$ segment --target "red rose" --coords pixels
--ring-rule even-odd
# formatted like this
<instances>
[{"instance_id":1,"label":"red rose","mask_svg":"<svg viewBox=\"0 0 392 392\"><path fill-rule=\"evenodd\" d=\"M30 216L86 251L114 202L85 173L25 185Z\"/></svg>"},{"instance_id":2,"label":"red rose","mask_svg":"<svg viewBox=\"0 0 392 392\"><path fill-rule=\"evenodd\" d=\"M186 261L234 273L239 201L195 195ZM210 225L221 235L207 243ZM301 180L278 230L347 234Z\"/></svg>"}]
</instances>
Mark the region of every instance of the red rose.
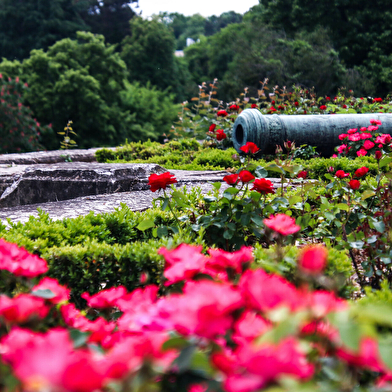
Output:
<instances>
[{"instance_id":1,"label":"red rose","mask_svg":"<svg viewBox=\"0 0 392 392\"><path fill-rule=\"evenodd\" d=\"M237 174L230 174L232 175L228 175L224 177L223 176L223 180L229 185L235 185L238 181L239 175Z\"/></svg>"},{"instance_id":2,"label":"red rose","mask_svg":"<svg viewBox=\"0 0 392 392\"><path fill-rule=\"evenodd\" d=\"M234 104L230 106L229 109L235 111L237 111L241 108L236 104Z\"/></svg>"},{"instance_id":3,"label":"red rose","mask_svg":"<svg viewBox=\"0 0 392 392\"><path fill-rule=\"evenodd\" d=\"M225 139L227 136L223 130L222 129L218 129L216 132L216 139L219 141Z\"/></svg>"},{"instance_id":4,"label":"red rose","mask_svg":"<svg viewBox=\"0 0 392 392\"><path fill-rule=\"evenodd\" d=\"M278 110L274 107L272 105L271 108L269 110L270 112L274 112Z\"/></svg>"},{"instance_id":5,"label":"red rose","mask_svg":"<svg viewBox=\"0 0 392 392\"><path fill-rule=\"evenodd\" d=\"M254 154L259 151L259 148L252 142L247 142L245 145L240 148L240 150L247 154L252 153L250 154Z\"/></svg>"},{"instance_id":6,"label":"red rose","mask_svg":"<svg viewBox=\"0 0 392 392\"><path fill-rule=\"evenodd\" d=\"M294 104L297 108L299 105L299 104L296 100L296 102L294 102Z\"/></svg>"},{"instance_id":7,"label":"red rose","mask_svg":"<svg viewBox=\"0 0 392 392\"><path fill-rule=\"evenodd\" d=\"M241 182L246 183L251 181L256 178L250 173L250 172L246 170L242 170L239 174L239 179L240 177Z\"/></svg>"},{"instance_id":8,"label":"red rose","mask_svg":"<svg viewBox=\"0 0 392 392\"><path fill-rule=\"evenodd\" d=\"M336 177L341 179L349 176L351 174L347 173L346 173L342 170L338 170L335 174Z\"/></svg>"},{"instance_id":9,"label":"red rose","mask_svg":"<svg viewBox=\"0 0 392 392\"><path fill-rule=\"evenodd\" d=\"M306 171L302 171L297 174L297 178L301 178L306 179L306 178L308 174L308 172Z\"/></svg>"},{"instance_id":10,"label":"red rose","mask_svg":"<svg viewBox=\"0 0 392 392\"><path fill-rule=\"evenodd\" d=\"M373 125L382 125L382 122L380 120L372 119L371 118L370 123Z\"/></svg>"},{"instance_id":11,"label":"red rose","mask_svg":"<svg viewBox=\"0 0 392 392\"><path fill-rule=\"evenodd\" d=\"M348 107L346 106L348 105L344 104L343 103L342 108L346 109Z\"/></svg>"},{"instance_id":12,"label":"red rose","mask_svg":"<svg viewBox=\"0 0 392 392\"><path fill-rule=\"evenodd\" d=\"M367 150L369 150L375 146L375 144L369 140L366 140L364 143L363 147Z\"/></svg>"},{"instance_id":13,"label":"red rose","mask_svg":"<svg viewBox=\"0 0 392 392\"><path fill-rule=\"evenodd\" d=\"M279 110L284 110L285 109L284 106L280 105L278 107Z\"/></svg>"},{"instance_id":14,"label":"red rose","mask_svg":"<svg viewBox=\"0 0 392 392\"><path fill-rule=\"evenodd\" d=\"M273 99L271 102L271 105L275 105L275 101Z\"/></svg>"},{"instance_id":15,"label":"red rose","mask_svg":"<svg viewBox=\"0 0 392 392\"><path fill-rule=\"evenodd\" d=\"M306 247L300 252L298 260L298 264L300 269L305 272L312 275L317 275L321 273L325 268L327 264L327 260L328 252L326 248L322 246L315 245L311 245Z\"/></svg>"},{"instance_id":16,"label":"red rose","mask_svg":"<svg viewBox=\"0 0 392 392\"><path fill-rule=\"evenodd\" d=\"M255 179L255 180L253 184L253 188L251 189L263 194L275 193L272 182L269 180L263 178L261 179Z\"/></svg>"},{"instance_id":17,"label":"red rose","mask_svg":"<svg viewBox=\"0 0 392 392\"><path fill-rule=\"evenodd\" d=\"M382 152L378 150L378 151L375 152L375 156L377 160L381 159L382 155Z\"/></svg>"},{"instance_id":18,"label":"red rose","mask_svg":"<svg viewBox=\"0 0 392 392\"><path fill-rule=\"evenodd\" d=\"M373 101L376 102L382 102L382 98L374 98Z\"/></svg>"},{"instance_id":19,"label":"red rose","mask_svg":"<svg viewBox=\"0 0 392 392\"><path fill-rule=\"evenodd\" d=\"M267 227L276 232L282 235L286 236L297 232L302 228L295 223L295 219L285 214L281 213L274 216L272 214L269 219L264 219L263 222Z\"/></svg>"},{"instance_id":20,"label":"red rose","mask_svg":"<svg viewBox=\"0 0 392 392\"><path fill-rule=\"evenodd\" d=\"M321 105L319 109L322 110L326 110L327 108L327 106L325 105Z\"/></svg>"},{"instance_id":21,"label":"red rose","mask_svg":"<svg viewBox=\"0 0 392 392\"><path fill-rule=\"evenodd\" d=\"M227 111L225 110L220 110L217 112L217 116L219 116L224 117L228 115Z\"/></svg>"},{"instance_id":22,"label":"red rose","mask_svg":"<svg viewBox=\"0 0 392 392\"><path fill-rule=\"evenodd\" d=\"M349 181L349 185L351 189L355 190L359 189L360 185L360 182L358 180L354 179L353 179Z\"/></svg>"},{"instance_id":23,"label":"red rose","mask_svg":"<svg viewBox=\"0 0 392 392\"><path fill-rule=\"evenodd\" d=\"M354 174L354 178L355 177L359 178L362 177L368 173L369 169L366 167L362 167L358 169L357 169Z\"/></svg>"},{"instance_id":24,"label":"red rose","mask_svg":"<svg viewBox=\"0 0 392 392\"><path fill-rule=\"evenodd\" d=\"M216 124L211 124L208 131L210 132L214 132L215 128L216 128Z\"/></svg>"},{"instance_id":25,"label":"red rose","mask_svg":"<svg viewBox=\"0 0 392 392\"><path fill-rule=\"evenodd\" d=\"M332 100L331 99L331 98L327 96L326 99L328 101Z\"/></svg>"},{"instance_id":26,"label":"red rose","mask_svg":"<svg viewBox=\"0 0 392 392\"><path fill-rule=\"evenodd\" d=\"M169 171L159 175L157 174L152 174L150 175L148 184L150 187L152 192L154 192L161 189L166 189L167 186L171 184L177 183L177 181L173 174L172 175Z\"/></svg>"},{"instance_id":27,"label":"red rose","mask_svg":"<svg viewBox=\"0 0 392 392\"><path fill-rule=\"evenodd\" d=\"M258 108L257 104L253 103L252 105L251 103L251 108L254 109L254 108Z\"/></svg>"},{"instance_id":28,"label":"red rose","mask_svg":"<svg viewBox=\"0 0 392 392\"><path fill-rule=\"evenodd\" d=\"M361 148L358 152L357 150L357 154L358 158L359 156L363 156L367 155L367 150L363 148Z\"/></svg>"}]
</instances>

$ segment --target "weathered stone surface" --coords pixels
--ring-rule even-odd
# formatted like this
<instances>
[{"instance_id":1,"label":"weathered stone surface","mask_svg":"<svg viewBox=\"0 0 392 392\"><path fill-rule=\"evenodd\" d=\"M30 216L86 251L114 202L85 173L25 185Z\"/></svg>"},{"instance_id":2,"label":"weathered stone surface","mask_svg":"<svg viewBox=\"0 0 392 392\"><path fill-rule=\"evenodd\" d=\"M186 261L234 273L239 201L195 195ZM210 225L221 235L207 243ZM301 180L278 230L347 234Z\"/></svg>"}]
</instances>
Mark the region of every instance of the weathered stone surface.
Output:
<instances>
[{"instance_id":1,"label":"weathered stone surface","mask_svg":"<svg viewBox=\"0 0 392 392\"><path fill-rule=\"evenodd\" d=\"M30 216L38 216L40 209L48 213L51 219L55 220L86 215L91 211L98 213L111 213L123 203L127 205L131 210L141 211L151 207L153 199L159 196L159 192L151 192L147 184L149 174L153 171L162 172L167 170L157 165L80 163L76 162L68 163L63 163L43 165L0 164L0 189L9 189L9 193L4 195L4 199L10 197L7 205L0 206L0 220L6 224L8 219L13 223L20 222L26 222ZM180 187L186 186L188 191L194 187L200 187L202 193L206 194L213 189L213 182L222 182L221 193L229 186L222 179L228 173L224 171L197 171L169 170L176 178L178 182L175 186ZM77 188L82 186L84 181L93 183L98 182L100 177L104 184L95 184L94 192L109 189L112 193L99 194L95 193L87 196L81 196L67 200L60 200L54 189L67 195L70 187ZM42 201L26 205L16 205L20 200L16 202L11 198L19 199L23 196L22 189L33 199L37 197L33 189L46 200L51 196L53 200L46 202ZM270 179L276 189L281 182L277 179ZM51 188L45 193L41 187L45 183ZM10 155L22 155L20 162L26 162L23 156L28 154L8 154ZM58 174L55 186L53 183L54 173ZM5 155L4 162L14 162ZM42 153L42 160L49 160ZM33 177L37 179L34 186ZM13 184L23 185L19 188ZM132 178L139 181L133 182Z\"/></svg>"},{"instance_id":2,"label":"weathered stone surface","mask_svg":"<svg viewBox=\"0 0 392 392\"><path fill-rule=\"evenodd\" d=\"M84 196L148 189L148 178L151 173L162 173L167 171L159 165L151 164L115 164L72 162L64 162L59 164L33 165L25 168L24 172L15 176L14 181L2 194L0 198L0 207L7 207L72 199Z\"/></svg>"},{"instance_id":3,"label":"weathered stone surface","mask_svg":"<svg viewBox=\"0 0 392 392\"><path fill-rule=\"evenodd\" d=\"M234 147L237 151L248 142L254 142L260 149L260 154L273 154L277 145L283 146L283 143L288 140L295 142L297 146L306 144L317 147L317 151L324 156L331 156L334 152L334 148L342 143L338 137L341 133L346 133L349 128L358 128L370 125L370 119L377 119L382 121L382 125L378 127L380 133L386 133L392 135L392 114L381 113L361 114L312 115L263 115L260 111L253 109L245 109L237 118L233 127L233 143Z\"/></svg>"},{"instance_id":4,"label":"weathered stone surface","mask_svg":"<svg viewBox=\"0 0 392 392\"><path fill-rule=\"evenodd\" d=\"M0 220L6 224L8 219L13 223L21 222L22 223L27 222L30 216L39 216L38 208L48 213L50 218L54 220L58 220L66 218L75 218L79 216L84 216L93 210L96 214L103 213L109 213L120 207L123 202L126 205L133 211L143 211L151 207L153 199L158 197L161 193L157 191L154 193L149 190L136 191L81 197L72 200L35 204L4 208L0 208ZM176 186L181 188L185 185L188 191L194 187L199 187L204 195L213 190L213 182L222 182L223 176L227 174L226 172L192 172L176 170L169 170L175 175L178 180ZM275 188L280 187L280 179L271 179ZM229 187L224 181L221 187L221 193Z\"/></svg>"},{"instance_id":5,"label":"weathered stone surface","mask_svg":"<svg viewBox=\"0 0 392 392\"><path fill-rule=\"evenodd\" d=\"M25 165L36 164L44 164L64 162L70 159L74 162L96 162L95 152L102 148L93 148L89 149L67 150L43 151L26 153L22 153L6 154L0 155L0 165L5 164ZM116 149L114 148L107 148L110 149Z\"/></svg>"}]
</instances>

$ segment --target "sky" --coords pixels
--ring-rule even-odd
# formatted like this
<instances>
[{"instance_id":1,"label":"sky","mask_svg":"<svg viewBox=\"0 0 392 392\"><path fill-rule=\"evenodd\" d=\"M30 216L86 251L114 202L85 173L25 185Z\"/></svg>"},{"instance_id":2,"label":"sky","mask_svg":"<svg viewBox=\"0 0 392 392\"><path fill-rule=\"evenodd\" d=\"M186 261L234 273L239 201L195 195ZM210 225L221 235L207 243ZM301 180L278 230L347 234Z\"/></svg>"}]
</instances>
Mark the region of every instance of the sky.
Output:
<instances>
[{"instance_id":1,"label":"sky","mask_svg":"<svg viewBox=\"0 0 392 392\"><path fill-rule=\"evenodd\" d=\"M159 12L166 12L170 13L175 12L188 16L198 13L205 17L213 15L220 16L223 12L234 11L243 15L246 12L252 7L259 4L259 0L183 0L139 0L139 8L135 8L135 4L131 7L138 13L141 11L144 18L151 16L153 14L159 14Z\"/></svg>"}]
</instances>

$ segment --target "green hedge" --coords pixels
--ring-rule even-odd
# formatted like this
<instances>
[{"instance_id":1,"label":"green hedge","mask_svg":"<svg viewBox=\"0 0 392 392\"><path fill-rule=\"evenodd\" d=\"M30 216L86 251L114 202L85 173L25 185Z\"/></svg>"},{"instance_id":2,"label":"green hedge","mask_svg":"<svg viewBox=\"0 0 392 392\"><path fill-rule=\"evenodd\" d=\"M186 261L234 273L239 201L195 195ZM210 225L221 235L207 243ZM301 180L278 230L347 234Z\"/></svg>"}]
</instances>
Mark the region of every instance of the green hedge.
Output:
<instances>
[{"instance_id":1,"label":"green hedge","mask_svg":"<svg viewBox=\"0 0 392 392\"><path fill-rule=\"evenodd\" d=\"M42 253L42 257L48 262L49 266L48 276L58 279L60 283L72 288L71 293L73 301L82 308L84 304L79 295L87 291L92 295L105 288L123 285L130 291L140 286L140 278L143 271L148 274L150 283L160 284L164 264L162 256L158 255L157 251L163 244L163 240L150 240L145 242L134 242L124 245L116 244L112 245L90 241L86 243L71 246L55 247L48 249Z\"/></svg>"},{"instance_id":2,"label":"green hedge","mask_svg":"<svg viewBox=\"0 0 392 392\"><path fill-rule=\"evenodd\" d=\"M233 147L226 150L221 150L212 148L204 147L194 139L183 139L179 141L171 141L165 144L160 144L155 142L135 143L127 143L123 146L119 147L116 151L105 149L97 150L96 155L97 161L102 163L109 162L155 163L163 166L167 169L198 170L224 170L227 168L240 167L240 162L232 158L237 153Z\"/></svg>"},{"instance_id":3,"label":"green hedge","mask_svg":"<svg viewBox=\"0 0 392 392\"><path fill-rule=\"evenodd\" d=\"M123 203L122 206L112 213L98 214L96 215L92 212L85 216L81 216L76 218L54 221L50 219L47 213L40 211L38 217L31 216L27 222L23 224L19 222L15 224L10 223L10 228L2 224L0 228L0 236L10 242L16 243L24 247L29 251L39 255L47 248L55 247L72 246L85 243L93 240L99 243L116 244L120 244L124 245L130 242L141 241L145 241L153 238L153 228L143 231L136 229L141 221L148 219L154 220L156 226L164 225L169 226L174 223L174 219L172 215L169 211L163 211L158 208L151 208L144 212L132 211Z\"/></svg>"},{"instance_id":4,"label":"green hedge","mask_svg":"<svg viewBox=\"0 0 392 392\"><path fill-rule=\"evenodd\" d=\"M225 170L229 168L234 168L238 169L242 166L239 160L234 158L239 155L233 147L226 150L208 147L204 147L194 139L183 139L179 141L171 141L165 144L161 144L149 141L144 143L138 142L126 143L123 147L118 147L116 151L105 149L97 150L96 155L98 162L121 162L144 163L154 163L162 165L167 169L200 170ZM375 158L364 156L353 160L345 157L339 158L315 158L308 160L298 158L293 160L293 164L298 164L303 166L303 170L309 171L309 178L325 180L325 175L332 167L333 173L340 169L346 172L353 173L360 167L365 166L369 168L369 174L378 175L378 165ZM263 159L256 160L252 160L252 166L256 167L259 166L265 167L270 161ZM281 176L277 171L268 171L268 177L275 178ZM273 155L269 158L274 159Z\"/></svg>"}]
</instances>

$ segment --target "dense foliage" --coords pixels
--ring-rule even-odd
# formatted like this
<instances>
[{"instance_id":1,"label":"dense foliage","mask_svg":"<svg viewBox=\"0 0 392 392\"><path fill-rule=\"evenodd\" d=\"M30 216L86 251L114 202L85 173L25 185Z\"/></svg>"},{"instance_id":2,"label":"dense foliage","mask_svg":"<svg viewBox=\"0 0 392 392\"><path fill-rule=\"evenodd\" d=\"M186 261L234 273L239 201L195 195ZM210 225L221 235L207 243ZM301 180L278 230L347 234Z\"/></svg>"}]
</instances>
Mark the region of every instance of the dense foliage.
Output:
<instances>
[{"instance_id":1,"label":"dense foliage","mask_svg":"<svg viewBox=\"0 0 392 392\"><path fill-rule=\"evenodd\" d=\"M116 52L114 46L105 44L103 37L89 33L77 32L77 40L66 39L59 41L46 52L39 50L33 51L30 57L21 63L4 60L0 65L0 69L8 76L23 75L23 81L27 82L30 88L25 91L21 100L28 103L40 122L46 124L51 123L56 132L63 130L68 121L72 120L78 137L76 141L80 148L108 145L118 145L127 139L131 141L150 138L157 140L164 132L168 132L172 123L178 114L172 96L152 88L144 87L127 82L127 67ZM41 140L45 148L58 149L58 139L52 134L44 134Z\"/></svg>"},{"instance_id":2,"label":"dense foliage","mask_svg":"<svg viewBox=\"0 0 392 392\"><path fill-rule=\"evenodd\" d=\"M365 76L371 80L371 84L367 85L368 91L362 86L358 86L360 91L378 95L386 95L391 92L392 87L389 76L391 71L390 65L391 37L392 32L391 27L392 14L387 10L391 3L383 1L368 2L364 1L348 2L344 0L335 0L327 2L319 2L280 0L263 0L260 4L259 13L257 20L261 23L266 23L276 29L283 30L290 38L301 31L311 33L322 27L327 29L326 35L330 38L334 47L338 52L340 58L348 68L356 68ZM346 86L352 88L355 86Z\"/></svg>"},{"instance_id":3,"label":"dense foliage","mask_svg":"<svg viewBox=\"0 0 392 392\"><path fill-rule=\"evenodd\" d=\"M95 34L103 34L108 42L115 44L121 42L125 35L129 34L129 21L135 14L129 5L137 0L126 1L122 0L106 0L102 1L92 0L71 1L65 0L25 0L21 2L15 2L7 0L0 0L0 58L15 59L22 60L28 57L32 49L47 49L61 39L68 38L75 39L77 31L90 31Z\"/></svg>"}]
</instances>

